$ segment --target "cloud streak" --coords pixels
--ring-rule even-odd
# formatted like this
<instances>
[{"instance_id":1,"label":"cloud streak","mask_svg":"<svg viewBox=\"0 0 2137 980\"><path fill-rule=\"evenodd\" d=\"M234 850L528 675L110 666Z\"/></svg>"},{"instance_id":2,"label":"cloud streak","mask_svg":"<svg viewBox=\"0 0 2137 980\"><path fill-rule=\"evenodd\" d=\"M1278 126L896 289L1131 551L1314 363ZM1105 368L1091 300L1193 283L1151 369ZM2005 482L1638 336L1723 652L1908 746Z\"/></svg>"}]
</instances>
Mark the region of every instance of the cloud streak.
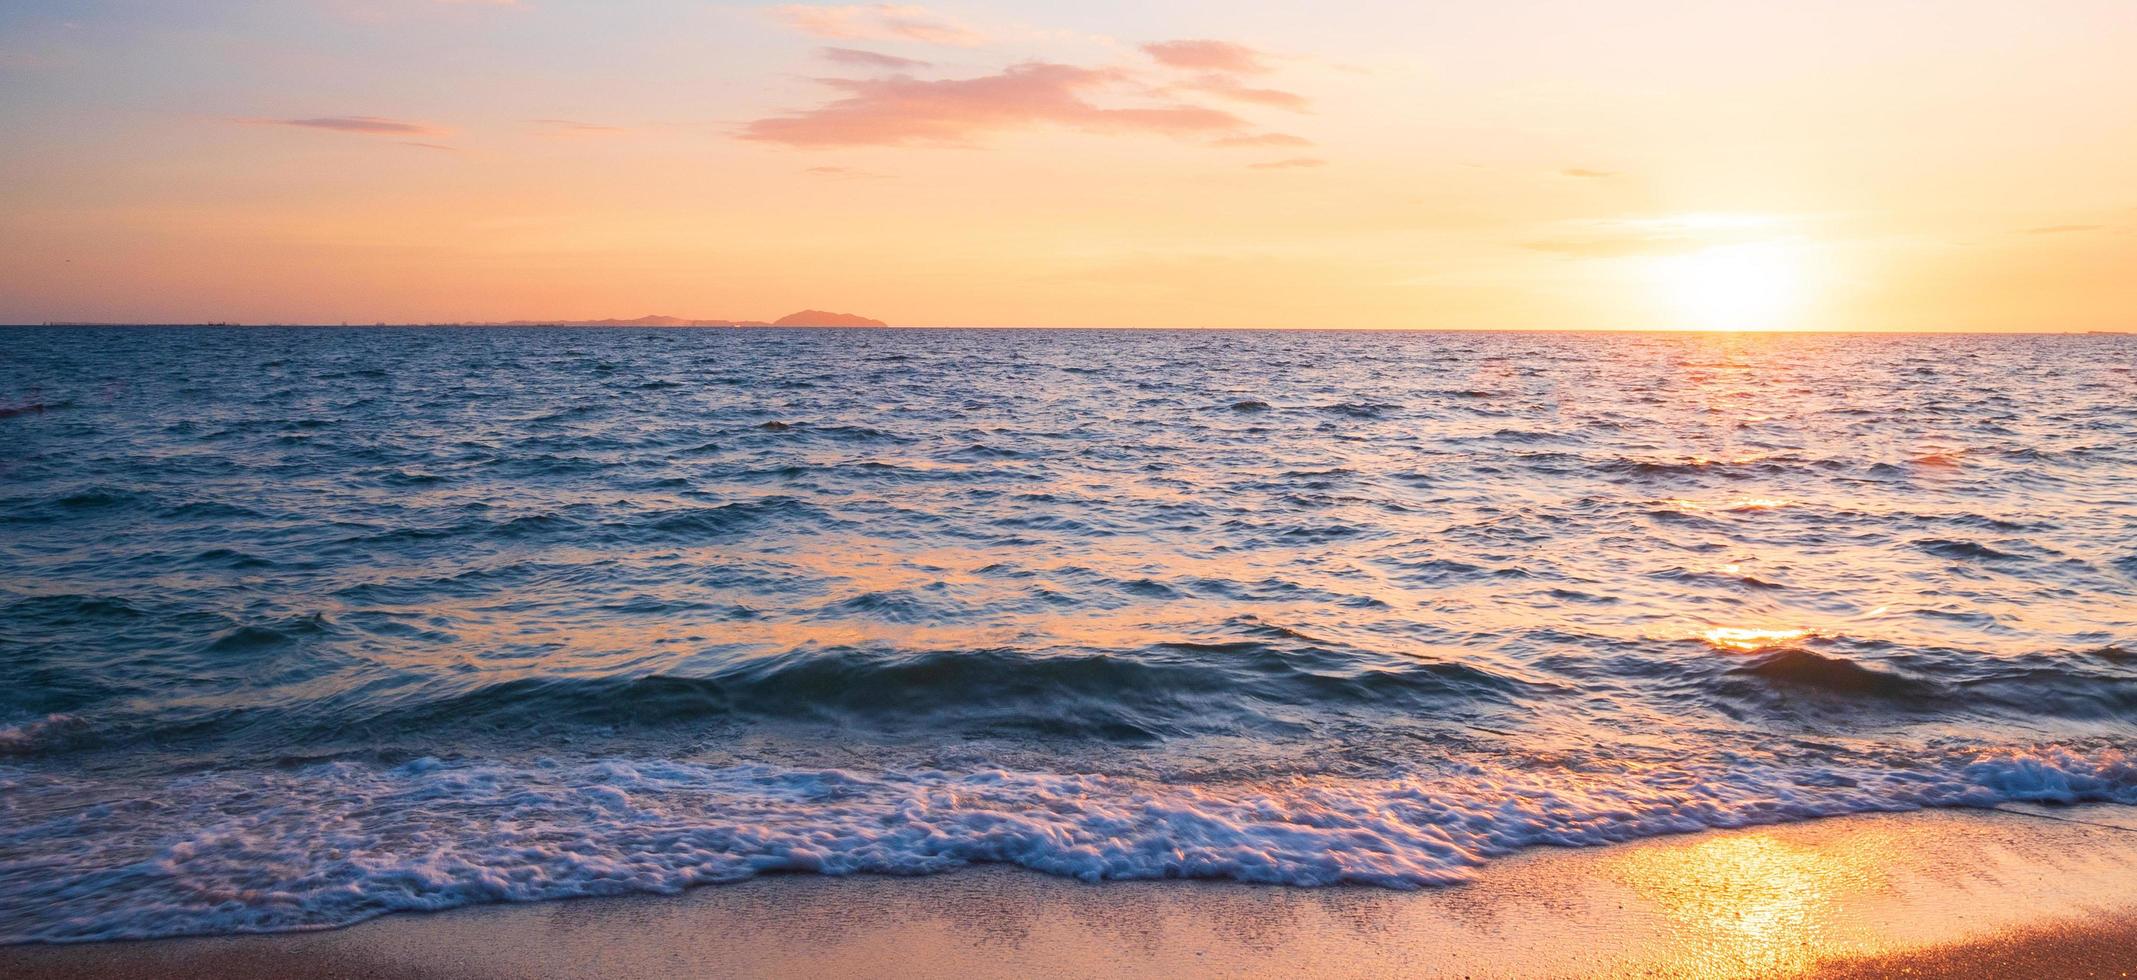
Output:
<instances>
[{"instance_id":1,"label":"cloud streak","mask_svg":"<svg viewBox=\"0 0 2137 980\"><path fill-rule=\"evenodd\" d=\"M1265 73L1271 70L1262 53L1241 45L1215 40L1200 39L1157 42L1142 45L1142 50L1153 59L1166 66L1185 70L1253 74Z\"/></svg>"},{"instance_id":2,"label":"cloud streak","mask_svg":"<svg viewBox=\"0 0 2137 980\"><path fill-rule=\"evenodd\" d=\"M1273 89L1249 87L1230 75L1210 74L1182 84L1178 87L1203 93L1231 101L1277 108L1298 112L1308 111L1309 101L1297 93Z\"/></svg>"},{"instance_id":3,"label":"cloud streak","mask_svg":"<svg viewBox=\"0 0 2137 980\"><path fill-rule=\"evenodd\" d=\"M364 135L409 137L414 136L438 136L447 133L444 129L433 125L371 116L330 116L321 117L282 119L250 119L242 121L252 124L282 126L323 130Z\"/></svg>"},{"instance_id":4,"label":"cloud streak","mask_svg":"<svg viewBox=\"0 0 2137 980\"><path fill-rule=\"evenodd\" d=\"M954 20L920 6L885 3L835 6L792 4L772 8L772 14L791 28L818 37L845 39L901 40L970 48L985 43L985 35Z\"/></svg>"},{"instance_id":5,"label":"cloud streak","mask_svg":"<svg viewBox=\"0 0 2137 980\"><path fill-rule=\"evenodd\" d=\"M818 50L818 56L833 63L892 71L908 71L933 67L929 62L858 49L838 47L823 47Z\"/></svg>"},{"instance_id":6,"label":"cloud streak","mask_svg":"<svg viewBox=\"0 0 2137 980\"><path fill-rule=\"evenodd\" d=\"M1204 136L1242 129L1245 120L1222 110L1167 101L1136 107L1104 107L1089 101L1090 96L1127 85L1129 78L1119 71L1045 63L1025 63L991 75L963 79L922 80L903 75L873 79L818 79L820 83L844 95L812 110L751 121L737 134L743 139L801 147L925 145L970 146L980 137L995 132L1050 126L1102 133L1140 133L1182 136Z\"/></svg>"},{"instance_id":7,"label":"cloud streak","mask_svg":"<svg viewBox=\"0 0 2137 980\"><path fill-rule=\"evenodd\" d=\"M1540 240L1522 243L1524 249L1578 258L1617 258L1633 256L1674 254L1696 249L1712 243L1695 237L1673 234L1627 234L1629 235Z\"/></svg>"}]
</instances>

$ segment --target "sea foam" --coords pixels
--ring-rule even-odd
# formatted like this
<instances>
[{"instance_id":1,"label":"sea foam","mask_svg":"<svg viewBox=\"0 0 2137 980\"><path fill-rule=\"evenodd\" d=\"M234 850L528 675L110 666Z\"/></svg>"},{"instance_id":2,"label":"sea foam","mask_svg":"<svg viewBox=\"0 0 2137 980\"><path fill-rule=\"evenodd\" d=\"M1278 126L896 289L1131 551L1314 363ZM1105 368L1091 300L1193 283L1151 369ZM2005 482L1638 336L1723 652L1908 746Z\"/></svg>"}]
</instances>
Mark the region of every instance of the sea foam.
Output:
<instances>
[{"instance_id":1,"label":"sea foam","mask_svg":"<svg viewBox=\"0 0 2137 980\"><path fill-rule=\"evenodd\" d=\"M1524 847L1593 845L1657 835L1848 813L2028 801L2137 803L2137 765L2121 752L2044 749L1955 758L1925 769L1880 771L1761 764L1595 765L1578 772L1463 767L1429 778L1359 779L1292 777L1274 781L1179 784L1105 776L988 770L865 773L650 760L494 766L421 759L391 768L343 761L287 770L194 774L118 801L66 806L68 800L115 798L114 786L16 769L0 771L8 817L0 848L0 942L61 942L333 927L396 911L635 892L663 893L770 872L919 875L990 861L1078 879L1220 878L1300 887L1352 883L1404 889L1465 881L1486 861Z\"/></svg>"}]
</instances>

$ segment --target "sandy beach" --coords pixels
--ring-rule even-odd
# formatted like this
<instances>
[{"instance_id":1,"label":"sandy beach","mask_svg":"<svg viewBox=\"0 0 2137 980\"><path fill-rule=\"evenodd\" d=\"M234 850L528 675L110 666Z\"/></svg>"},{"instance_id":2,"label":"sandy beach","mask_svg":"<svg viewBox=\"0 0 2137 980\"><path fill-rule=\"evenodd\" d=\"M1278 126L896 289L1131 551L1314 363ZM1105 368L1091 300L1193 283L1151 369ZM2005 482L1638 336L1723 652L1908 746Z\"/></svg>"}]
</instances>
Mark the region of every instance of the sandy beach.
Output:
<instances>
[{"instance_id":1,"label":"sandy beach","mask_svg":"<svg viewBox=\"0 0 2137 980\"><path fill-rule=\"evenodd\" d=\"M1945 811L1876 815L1671 837L1606 848L1534 851L1487 868L1473 885L1412 892L1359 887L1306 889L1195 882L1082 883L996 866L921 878L782 876L674 895L480 907L433 915L396 915L342 930L283 935L12 948L0 952L0 973L25 980L89 977L357 978L380 977L789 977L1376 976L1557 977L1944 976L2122 977L2137 971L2137 824L2126 807L2102 806L2051 810Z\"/></svg>"}]
</instances>

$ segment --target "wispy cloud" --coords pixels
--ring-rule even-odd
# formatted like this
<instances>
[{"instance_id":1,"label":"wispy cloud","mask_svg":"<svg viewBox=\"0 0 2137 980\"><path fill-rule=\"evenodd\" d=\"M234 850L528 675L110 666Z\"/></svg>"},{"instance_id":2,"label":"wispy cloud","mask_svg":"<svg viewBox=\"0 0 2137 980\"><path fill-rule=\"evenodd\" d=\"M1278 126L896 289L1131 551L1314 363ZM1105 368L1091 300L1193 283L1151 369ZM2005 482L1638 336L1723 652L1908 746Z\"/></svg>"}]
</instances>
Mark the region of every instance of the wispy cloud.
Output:
<instances>
[{"instance_id":1,"label":"wispy cloud","mask_svg":"<svg viewBox=\"0 0 2137 980\"><path fill-rule=\"evenodd\" d=\"M1179 88L1189 89L1232 101L1272 107L1301 112L1308 110L1309 103L1306 98L1296 93L1274 89L1249 87L1230 75L1210 74L1179 84Z\"/></svg>"},{"instance_id":2,"label":"wispy cloud","mask_svg":"<svg viewBox=\"0 0 2137 980\"><path fill-rule=\"evenodd\" d=\"M250 119L240 120L249 124L283 126L324 130L365 135L386 136L435 136L447 134L447 129L428 124L371 116L331 116L323 117L280 119Z\"/></svg>"},{"instance_id":3,"label":"wispy cloud","mask_svg":"<svg viewBox=\"0 0 2137 980\"><path fill-rule=\"evenodd\" d=\"M1618 176L1618 172L1596 170L1584 168L1568 168L1560 171L1560 176L1571 178L1594 179L1610 178Z\"/></svg>"},{"instance_id":4,"label":"wispy cloud","mask_svg":"<svg viewBox=\"0 0 2137 980\"><path fill-rule=\"evenodd\" d=\"M1254 163L1248 165L1248 169L1265 170L1307 169L1321 167L1327 164L1327 160L1311 157L1294 157L1284 159Z\"/></svg>"},{"instance_id":5,"label":"wispy cloud","mask_svg":"<svg viewBox=\"0 0 2137 980\"><path fill-rule=\"evenodd\" d=\"M818 50L819 57L835 63L883 70L904 71L932 68L931 62L895 56L866 50L838 47L823 47Z\"/></svg>"},{"instance_id":6,"label":"wispy cloud","mask_svg":"<svg viewBox=\"0 0 2137 980\"><path fill-rule=\"evenodd\" d=\"M1313 141L1293 134L1271 132L1223 137L1210 141L1209 145L1216 147L1236 148L1303 147L1314 145Z\"/></svg>"},{"instance_id":7,"label":"wispy cloud","mask_svg":"<svg viewBox=\"0 0 2137 980\"><path fill-rule=\"evenodd\" d=\"M1142 50L1161 64L1179 69L1247 74L1263 73L1271 70L1262 53L1242 45L1216 40L1198 39L1158 42L1142 45Z\"/></svg>"},{"instance_id":8,"label":"wispy cloud","mask_svg":"<svg viewBox=\"0 0 2137 980\"><path fill-rule=\"evenodd\" d=\"M1522 243L1521 248L1576 258L1614 258L1630 256L1672 254L1696 249L1709 243L1700 239L1683 235L1655 233L1538 240Z\"/></svg>"},{"instance_id":9,"label":"wispy cloud","mask_svg":"<svg viewBox=\"0 0 2137 980\"><path fill-rule=\"evenodd\" d=\"M1093 132L1210 135L1243 128L1244 120L1221 110L1169 101L1123 108L1097 106L1086 97L1111 88L1127 87L1128 77L1117 70L1084 68L1065 64L1028 63L976 78L930 81L901 76L873 79L818 79L845 96L805 112L750 121L739 134L741 138L800 147L879 145L970 145L977 137L994 132L1053 125Z\"/></svg>"},{"instance_id":10,"label":"wispy cloud","mask_svg":"<svg viewBox=\"0 0 2137 980\"><path fill-rule=\"evenodd\" d=\"M953 19L920 6L883 3L835 6L792 4L772 8L773 15L794 29L819 37L846 39L902 40L971 48L986 42L985 35Z\"/></svg>"},{"instance_id":11,"label":"wispy cloud","mask_svg":"<svg viewBox=\"0 0 2137 980\"><path fill-rule=\"evenodd\" d=\"M2076 233L2102 230L2105 226L2097 224L2064 224L2037 227L2025 229L2023 233L2034 235L2046 235Z\"/></svg>"}]
</instances>

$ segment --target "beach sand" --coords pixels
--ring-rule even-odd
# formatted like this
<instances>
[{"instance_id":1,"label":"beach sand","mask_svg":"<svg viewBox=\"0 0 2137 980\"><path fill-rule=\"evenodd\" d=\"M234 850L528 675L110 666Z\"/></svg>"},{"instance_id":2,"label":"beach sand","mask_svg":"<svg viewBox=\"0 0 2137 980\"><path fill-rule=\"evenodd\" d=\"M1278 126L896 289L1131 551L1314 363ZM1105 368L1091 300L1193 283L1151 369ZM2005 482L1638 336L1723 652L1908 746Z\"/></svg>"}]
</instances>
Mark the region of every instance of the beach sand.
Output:
<instances>
[{"instance_id":1,"label":"beach sand","mask_svg":"<svg viewBox=\"0 0 2137 980\"><path fill-rule=\"evenodd\" d=\"M0 949L0 976L30 980L79 977L358 978L385 977L900 977L1275 976L1649 977L1836 976L2123 977L2137 975L2137 814L2125 807L1875 814L1782 826L1667 837L1605 848L1535 851L1490 864L1471 885L1409 893L1364 887L1302 889L1205 882L1081 883L998 866L922 878L780 876L684 893L472 908L431 915L394 915L340 931Z\"/></svg>"}]
</instances>

